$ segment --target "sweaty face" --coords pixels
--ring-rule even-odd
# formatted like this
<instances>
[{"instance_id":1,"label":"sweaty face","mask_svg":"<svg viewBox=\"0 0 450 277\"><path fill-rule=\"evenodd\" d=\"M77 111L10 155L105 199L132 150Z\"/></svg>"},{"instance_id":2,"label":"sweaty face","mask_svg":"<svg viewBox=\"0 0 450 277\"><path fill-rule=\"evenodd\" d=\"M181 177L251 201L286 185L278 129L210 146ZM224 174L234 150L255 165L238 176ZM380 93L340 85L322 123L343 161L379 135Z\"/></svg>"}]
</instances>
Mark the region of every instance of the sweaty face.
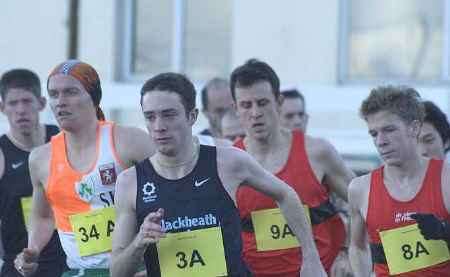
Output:
<instances>
[{"instance_id":1,"label":"sweaty face","mask_svg":"<svg viewBox=\"0 0 450 277\"><path fill-rule=\"evenodd\" d=\"M49 103L55 117L61 129L70 130L86 123L86 121L93 120L97 120L95 108L91 97L79 81L71 76L59 74L50 77L48 84Z\"/></svg>"},{"instance_id":2,"label":"sweaty face","mask_svg":"<svg viewBox=\"0 0 450 277\"><path fill-rule=\"evenodd\" d=\"M445 149L448 145L444 144L443 140L434 126L428 122L424 122L422 126L421 131L419 137L419 149L421 154L426 157L433 158L441 159L445 160Z\"/></svg>"},{"instance_id":3,"label":"sweaty face","mask_svg":"<svg viewBox=\"0 0 450 277\"><path fill-rule=\"evenodd\" d=\"M147 92L142 99L142 109L145 120L146 126L155 146L160 153L170 156L173 156L179 153L181 147L184 147L186 139L192 131L192 125L195 123L196 117L193 110L187 117L186 111L178 94L171 92L155 90Z\"/></svg>"},{"instance_id":4,"label":"sweaty face","mask_svg":"<svg viewBox=\"0 0 450 277\"><path fill-rule=\"evenodd\" d=\"M372 137L378 152L386 164L391 165L400 165L410 158L412 154L417 152L417 137L419 129L413 123L407 124L398 116L388 111L381 111L370 115L366 117L369 133Z\"/></svg>"},{"instance_id":5,"label":"sweaty face","mask_svg":"<svg viewBox=\"0 0 450 277\"><path fill-rule=\"evenodd\" d=\"M204 111L205 115L208 119L210 125L212 129L216 130L220 130L220 124L223 117L226 112L232 107L233 101L232 96L231 98L231 93L228 87L222 87L218 88L212 87L207 90L208 105L208 109Z\"/></svg>"},{"instance_id":6,"label":"sweaty face","mask_svg":"<svg viewBox=\"0 0 450 277\"><path fill-rule=\"evenodd\" d=\"M248 87L236 87L235 91L237 112L242 126L248 136L258 140L262 140L267 139L270 135L279 126L279 116L280 104L275 98L270 83L266 81L260 81Z\"/></svg>"},{"instance_id":7,"label":"sweaty face","mask_svg":"<svg viewBox=\"0 0 450 277\"><path fill-rule=\"evenodd\" d=\"M303 100L299 98L285 98L281 107L281 113L280 115L281 125L291 130L295 129L299 129L305 132L308 118L307 114L305 113Z\"/></svg>"},{"instance_id":8,"label":"sweaty face","mask_svg":"<svg viewBox=\"0 0 450 277\"><path fill-rule=\"evenodd\" d=\"M1 105L2 111L7 118L11 129L16 130L24 134L28 134L31 133L31 128L37 127L39 123L39 113L45 106L45 99L36 97L31 91L21 88L10 88L7 92L4 100Z\"/></svg>"}]
</instances>

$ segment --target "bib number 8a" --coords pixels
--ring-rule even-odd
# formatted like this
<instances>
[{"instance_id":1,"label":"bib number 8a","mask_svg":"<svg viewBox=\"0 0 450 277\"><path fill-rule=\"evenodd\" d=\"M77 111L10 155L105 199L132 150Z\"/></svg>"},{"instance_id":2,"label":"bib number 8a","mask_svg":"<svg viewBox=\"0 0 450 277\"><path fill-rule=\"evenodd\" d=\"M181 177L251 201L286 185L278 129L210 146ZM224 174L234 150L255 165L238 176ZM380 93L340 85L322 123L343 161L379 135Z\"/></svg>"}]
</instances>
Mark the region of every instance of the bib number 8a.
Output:
<instances>
[{"instance_id":1,"label":"bib number 8a","mask_svg":"<svg viewBox=\"0 0 450 277\"><path fill-rule=\"evenodd\" d=\"M409 244L403 244L401 247L404 259L409 260L414 259L412 258L417 258L421 255L425 254L426 255L430 255L429 251L427 250L423 244L419 241L417 241L415 247L415 249L413 249L413 246Z\"/></svg>"}]
</instances>

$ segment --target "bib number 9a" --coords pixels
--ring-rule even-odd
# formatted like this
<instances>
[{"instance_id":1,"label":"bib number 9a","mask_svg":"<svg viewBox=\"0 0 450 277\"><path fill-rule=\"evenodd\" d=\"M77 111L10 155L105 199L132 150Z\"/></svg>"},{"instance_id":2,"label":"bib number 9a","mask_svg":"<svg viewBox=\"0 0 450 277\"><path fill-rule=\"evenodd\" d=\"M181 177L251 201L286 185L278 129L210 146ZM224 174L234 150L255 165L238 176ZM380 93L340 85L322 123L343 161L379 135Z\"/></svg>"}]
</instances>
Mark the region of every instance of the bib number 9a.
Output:
<instances>
[{"instance_id":1,"label":"bib number 9a","mask_svg":"<svg viewBox=\"0 0 450 277\"><path fill-rule=\"evenodd\" d=\"M254 226L257 251L265 251L285 249L298 247L300 246L299 242L283 216L280 209L277 208L273 209L269 209L254 211L251 214L252 221ZM304 206L304 211L310 224L309 210L307 206Z\"/></svg>"},{"instance_id":2,"label":"bib number 9a","mask_svg":"<svg viewBox=\"0 0 450 277\"><path fill-rule=\"evenodd\" d=\"M292 231L288 225L289 224L284 224L284 226L275 225L275 224L270 226L271 237L276 240L279 239L284 239L288 237L295 237L294 233Z\"/></svg>"}]
</instances>

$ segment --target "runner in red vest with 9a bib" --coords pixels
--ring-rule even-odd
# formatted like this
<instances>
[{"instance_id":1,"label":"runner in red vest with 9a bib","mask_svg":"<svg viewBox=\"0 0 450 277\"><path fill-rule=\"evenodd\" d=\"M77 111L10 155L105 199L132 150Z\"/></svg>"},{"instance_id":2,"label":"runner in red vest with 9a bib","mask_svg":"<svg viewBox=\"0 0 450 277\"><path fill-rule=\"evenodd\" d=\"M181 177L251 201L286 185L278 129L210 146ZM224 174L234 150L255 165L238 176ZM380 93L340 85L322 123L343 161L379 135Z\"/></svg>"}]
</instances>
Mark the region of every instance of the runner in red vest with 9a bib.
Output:
<instances>
[{"instance_id":1,"label":"runner in red vest with 9a bib","mask_svg":"<svg viewBox=\"0 0 450 277\"><path fill-rule=\"evenodd\" d=\"M235 146L245 150L252 156L266 169L291 186L301 199L309 216L315 241L324 267L329 274L334 264L348 262L347 253L343 251L346 236L343 222L329 198L329 190L333 191L346 201L347 195L347 186L353 176L352 172L346 168L333 146L324 140L306 135L300 130L291 131L281 127L280 111L283 98L280 94L279 79L275 72L267 63L252 59L234 70L230 79L232 95L235 102L237 113L246 134L245 138L236 142ZM237 193L237 202L242 223L242 237L244 245L243 256L256 276L298 276L302 266L302 249L293 236L288 226L276 208L275 202L248 186L241 186Z\"/></svg>"}]
</instances>

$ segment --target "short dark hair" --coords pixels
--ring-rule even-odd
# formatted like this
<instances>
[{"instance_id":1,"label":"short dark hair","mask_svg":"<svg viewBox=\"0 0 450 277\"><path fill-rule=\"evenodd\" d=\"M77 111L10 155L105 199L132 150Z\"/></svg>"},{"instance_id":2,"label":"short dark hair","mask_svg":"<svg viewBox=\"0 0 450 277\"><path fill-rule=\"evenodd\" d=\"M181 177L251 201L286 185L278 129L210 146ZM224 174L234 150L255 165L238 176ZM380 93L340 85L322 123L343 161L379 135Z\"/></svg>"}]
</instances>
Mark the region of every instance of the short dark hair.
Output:
<instances>
[{"instance_id":1,"label":"short dark hair","mask_svg":"<svg viewBox=\"0 0 450 277\"><path fill-rule=\"evenodd\" d=\"M438 132L444 144L450 141L450 125L447 118L446 114L436 105L430 101L425 101L423 102L425 109L425 115L424 122L430 123ZM450 146L445 150L446 152L449 150Z\"/></svg>"},{"instance_id":2,"label":"short dark hair","mask_svg":"<svg viewBox=\"0 0 450 277\"><path fill-rule=\"evenodd\" d=\"M360 109L360 116L366 120L368 116L381 111L388 111L398 116L408 124L416 120L423 123L424 115L424 106L419 93L413 88L405 86L395 86L390 85L386 86L382 86L372 89L369 96L362 102Z\"/></svg>"},{"instance_id":3,"label":"short dark hair","mask_svg":"<svg viewBox=\"0 0 450 277\"><path fill-rule=\"evenodd\" d=\"M216 77L207 82L201 91L201 96L202 106L204 110L208 110L209 103L208 94L208 90L214 87L214 88L229 87L229 84L227 80L222 78Z\"/></svg>"},{"instance_id":4,"label":"short dark hair","mask_svg":"<svg viewBox=\"0 0 450 277\"><path fill-rule=\"evenodd\" d=\"M28 69L13 69L8 71L1 76L0 83L0 94L2 101L4 101L9 89L15 88L19 88L27 90L37 97L41 97L41 83L39 78L37 74L32 71Z\"/></svg>"},{"instance_id":5,"label":"short dark hair","mask_svg":"<svg viewBox=\"0 0 450 277\"><path fill-rule=\"evenodd\" d=\"M302 100L304 108L306 105L305 99L302 93L296 89L287 89L289 90L285 90L281 91L281 96L282 94L285 99L294 99L298 98Z\"/></svg>"},{"instance_id":6,"label":"short dark hair","mask_svg":"<svg viewBox=\"0 0 450 277\"><path fill-rule=\"evenodd\" d=\"M236 100L235 93L235 87L247 87L251 86L256 83L261 81L265 81L269 82L272 88L272 91L276 99L278 99L280 95L280 81L275 71L266 63L262 61L255 59L250 59L244 64L236 68L232 73L230 79L230 87L233 99Z\"/></svg>"},{"instance_id":7,"label":"short dark hair","mask_svg":"<svg viewBox=\"0 0 450 277\"><path fill-rule=\"evenodd\" d=\"M187 113L191 111L195 108L196 98L196 93L195 88L191 81L184 75L178 73L168 72L159 74L151 78L145 82L141 90L141 106L143 96L150 91L155 90L172 92L178 94Z\"/></svg>"}]
</instances>

